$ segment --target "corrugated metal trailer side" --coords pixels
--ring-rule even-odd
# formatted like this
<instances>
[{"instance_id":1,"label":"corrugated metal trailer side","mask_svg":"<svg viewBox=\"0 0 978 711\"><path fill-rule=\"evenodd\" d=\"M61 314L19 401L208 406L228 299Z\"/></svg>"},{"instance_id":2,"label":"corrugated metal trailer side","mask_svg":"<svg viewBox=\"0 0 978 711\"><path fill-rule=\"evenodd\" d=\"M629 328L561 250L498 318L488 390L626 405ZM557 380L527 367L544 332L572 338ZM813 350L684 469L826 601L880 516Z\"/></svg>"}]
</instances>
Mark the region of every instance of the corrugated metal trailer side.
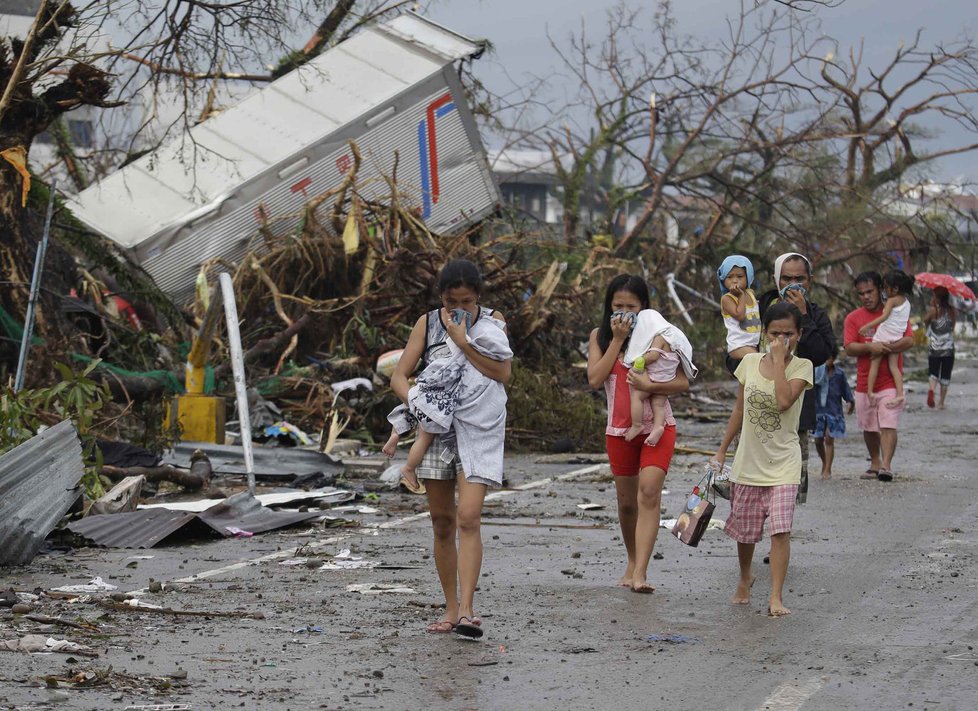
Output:
<instances>
[{"instance_id":1,"label":"corrugated metal trailer side","mask_svg":"<svg viewBox=\"0 0 978 711\"><path fill-rule=\"evenodd\" d=\"M278 237L295 231L308 201L339 185L353 165L349 142L355 140L364 159L357 176L357 190L370 199L383 202L391 192L384 176L391 176L397 154L397 189L407 207L417 208L432 232L449 233L494 210L500 199L453 60L476 53L480 45L411 13L369 30L327 51L316 66L300 69L260 90L221 115L191 129L189 141L170 144L124 168L79 195L74 207L79 219L121 244L161 287L177 299L190 295L200 263L213 259L240 260L249 249L262 249L262 224ZM320 218L333 206L329 199L320 208Z\"/></svg>"},{"instance_id":2,"label":"corrugated metal trailer side","mask_svg":"<svg viewBox=\"0 0 978 711\"><path fill-rule=\"evenodd\" d=\"M357 190L370 200L384 201L391 192L383 176L391 176L398 155L397 185L400 196L411 207L418 207L432 232L450 232L492 211L499 202L498 193L478 140L474 121L464 102L461 86L451 87L454 72L450 68L380 109L380 115L393 109L387 119L364 131L371 119L347 126L256 179L233 190L215 212L162 233L131 251L162 290L172 294L190 293L200 263L218 257L236 262L250 249L261 247L260 223L268 220L275 235L285 235L297 227L307 200L339 185L353 162L348 140L356 140L363 160L357 179ZM436 144L431 146L428 122L434 115ZM328 200L318 209L321 217L333 206ZM436 110L429 108L441 102Z\"/></svg>"}]
</instances>

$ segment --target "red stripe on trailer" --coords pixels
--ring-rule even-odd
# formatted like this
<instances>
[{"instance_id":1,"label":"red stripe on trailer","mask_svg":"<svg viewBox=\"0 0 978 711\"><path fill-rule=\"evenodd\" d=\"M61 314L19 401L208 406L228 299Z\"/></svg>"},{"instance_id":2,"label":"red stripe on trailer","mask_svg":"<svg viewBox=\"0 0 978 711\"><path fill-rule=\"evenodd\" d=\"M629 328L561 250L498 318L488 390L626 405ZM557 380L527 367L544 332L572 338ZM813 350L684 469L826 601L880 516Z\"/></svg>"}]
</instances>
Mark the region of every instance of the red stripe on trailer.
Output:
<instances>
[{"instance_id":1,"label":"red stripe on trailer","mask_svg":"<svg viewBox=\"0 0 978 711\"><path fill-rule=\"evenodd\" d=\"M440 194L439 181L437 162L437 154L435 124L435 114L437 109L451 101L451 97L450 93L446 93L429 105L427 109L427 118L428 146L430 159L430 163L432 203L437 203Z\"/></svg>"}]
</instances>

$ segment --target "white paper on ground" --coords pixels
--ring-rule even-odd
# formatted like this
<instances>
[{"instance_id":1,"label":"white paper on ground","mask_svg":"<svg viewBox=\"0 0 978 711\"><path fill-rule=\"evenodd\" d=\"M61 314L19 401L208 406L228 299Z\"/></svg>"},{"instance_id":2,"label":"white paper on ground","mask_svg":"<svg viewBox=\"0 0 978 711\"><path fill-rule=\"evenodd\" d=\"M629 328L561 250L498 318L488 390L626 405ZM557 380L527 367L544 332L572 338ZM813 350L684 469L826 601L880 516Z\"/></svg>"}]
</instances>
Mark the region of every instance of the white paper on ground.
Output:
<instances>
[{"instance_id":1,"label":"white paper on ground","mask_svg":"<svg viewBox=\"0 0 978 711\"><path fill-rule=\"evenodd\" d=\"M310 558L291 558L279 562L279 565L286 566L293 566L304 565Z\"/></svg>"},{"instance_id":2,"label":"white paper on ground","mask_svg":"<svg viewBox=\"0 0 978 711\"><path fill-rule=\"evenodd\" d=\"M350 492L333 488L322 489L309 491L282 492L255 495L255 498L264 506L275 506L297 501L330 499L334 498L340 501L348 500ZM222 503L226 499L203 499L195 501L174 502L140 505L138 509L161 508L177 511L196 512L202 512L217 504Z\"/></svg>"},{"instance_id":3,"label":"white paper on ground","mask_svg":"<svg viewBox=\"0 0 978 711\"><path fill-rule=\"evenodd\" d=\"M353 559L341 559L326 563L321 566L318 570L345 570L356 569L373 568L380 565L380 561L363 560L359 558Z\"/></svg>"},{"instance_id":4,"label":"white paper on ground","mask_svg":"<svg viewBox=\"0 0 978 711\"><path fill-rule=\"evenodd\" d=\"M409 587L393 584L394 585L371 583L369 584L351 584L346 587L347 592L356 592L366 595L370 595L392 593L417 594L415 590Z\"/></svg>"},{"instance_id":5,"label":"white paper on ground","mask_svg":"<svg viewBox=\"0 0 978 711\"><path fill-rule=\"evenodd\" d=\"M379 509L368 506L347 505L347 506L334 507L328 511L333 512L354 512L364 514L368 514L377 513Z\"/></svg>"},{"instance_id":6,"label":"white paper on ground","mask_svg":"<svg viewBox=\"0 0 978 711\"><path fill-rule=\"evenodd\" d=\"M105 583L101 577L95 577L87 584L73 585L69 585L52 588L52 591L72 593L90 593L116 590L117 586Z\"/></svg>"}]
</instances>

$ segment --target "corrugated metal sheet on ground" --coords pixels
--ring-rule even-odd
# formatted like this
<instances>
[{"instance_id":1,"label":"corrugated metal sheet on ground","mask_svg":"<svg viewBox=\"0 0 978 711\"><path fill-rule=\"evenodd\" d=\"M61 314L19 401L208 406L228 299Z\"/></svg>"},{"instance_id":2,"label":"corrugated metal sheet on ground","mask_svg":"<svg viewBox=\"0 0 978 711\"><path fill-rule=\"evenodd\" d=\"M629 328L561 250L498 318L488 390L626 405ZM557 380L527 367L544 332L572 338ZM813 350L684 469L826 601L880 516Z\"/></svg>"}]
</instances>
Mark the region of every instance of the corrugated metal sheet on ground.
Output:
<instances>
[{"instance_id":1,"label":"corrugated metal sheet on ground","mask_svg":"<svg viewBox=\"0 0 978 711\"><path fill-rule=\"evenodd\" d=\"M265 507L248 492L241 492L202 512L177 511L155 507L128 513L91 516L69 524L68 529L101 546L120 548L151 548L178 532L195 535L215 532L226 537L235 535L227 529L231 527L254 533L260 533L290 526L324 516L322 511L299 512L293 511L275 511Z\"/></svg>"},{"instance_id":2,"label":"corrugated metal sheet on ground","mask_svg":"<svg viewBox=\"0 0 978 711\"><path fill-rule=\"evenodd\" d=\"M125 548L151 548L181 529L195 519L197 515L193 512L175 511L164 509L146 509L133 512L90 516L69 524L67 529L101 546Z\"/></svg>"},{"instance_id":3,"label":"corrugated metal sheet on ground","mask_svg":"<svg viewBox=\"0 0 978 711\"><path fill-rule=\"evenodd\" d=\"M247 492L242 492L228 498L223 502L199 514L199 519L224 536L234 535L227 530L232 527L253 533L259 533L282 528L322 516L322 512L275 511L265 507L253 496Z\"/></svg>"},{"instance_id":4,"label":"corrugated metal sheet on ground","mask_svg":"<svg viewBox=\"0 0 978 711\"><path fill-rule=\"evenodd\" d=\"M30 562L40 548L44 540L70 508L80 494L79 482L84 472L81 444L70 420L65 420L0 456L0 564L20 564Z\"/></svg>"},{"instance_id":5,"label":"corrugated metal sheet on ground","mask_svg":"<svg viewBox=\"0 0 978 711\"><path fill-rule=\"evenodd\" d=\"M317 451L293 447L280 447L270 448L255 446L253 450L256 476L287 479L295 476L320 472L337 475L342 474L345 468L342 462L329 455ZM200 449L206 453L210 461L213 473L236 474L246 474L242 448L236 445L221 445L204 442L180 442L171 450L164 454L164 462L182 468L189 468L191 456L195 450Z\"/></svg>"}]
</instances>

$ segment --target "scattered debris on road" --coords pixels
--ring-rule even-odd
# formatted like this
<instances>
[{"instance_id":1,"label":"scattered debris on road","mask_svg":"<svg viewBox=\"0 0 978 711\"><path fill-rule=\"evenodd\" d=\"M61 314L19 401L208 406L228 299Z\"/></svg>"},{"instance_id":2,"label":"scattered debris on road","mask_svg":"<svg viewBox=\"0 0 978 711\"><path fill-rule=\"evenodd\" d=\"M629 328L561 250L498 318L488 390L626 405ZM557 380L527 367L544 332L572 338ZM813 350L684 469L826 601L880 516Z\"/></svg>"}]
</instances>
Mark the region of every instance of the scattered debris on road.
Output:
<instances>
[{"instance_id":1,"label":"scattered debris on road","mask_svg":"<svg viewBox=\"0 0 978 711\"><path fill-rule=\"evenodd\" d=\"M30 634L17 639L5 640L0 640L0 651L9 651L31 653L49 653L53 652L91 657L98 657L99 653L86 645L64 640L58 640L44 635Z\"/></svg>"}]
</instances>

